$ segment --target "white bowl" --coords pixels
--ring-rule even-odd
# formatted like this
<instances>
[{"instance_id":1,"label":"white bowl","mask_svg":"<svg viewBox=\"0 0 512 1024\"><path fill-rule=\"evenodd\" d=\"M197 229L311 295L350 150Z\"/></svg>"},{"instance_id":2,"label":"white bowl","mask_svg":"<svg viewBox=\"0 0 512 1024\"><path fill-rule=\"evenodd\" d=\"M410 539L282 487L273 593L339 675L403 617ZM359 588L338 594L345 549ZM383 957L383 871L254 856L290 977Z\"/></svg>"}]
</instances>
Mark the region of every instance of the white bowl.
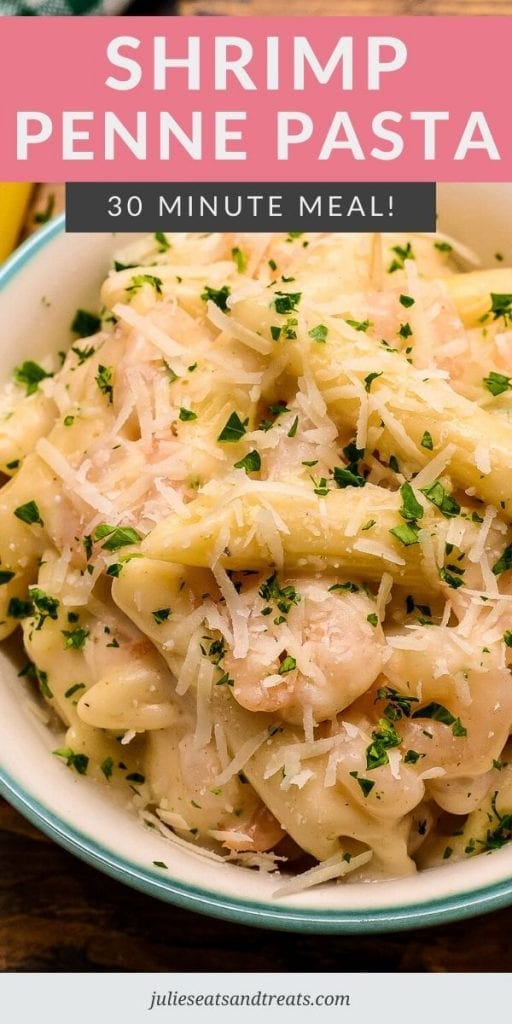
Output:
<instances>
[{"instance_id":1,"label":"white bowl","mask_svg":"<svg viewBox=\"0 0 512 1024\"><path fill-rule=\"evenodd\" d=\"M194 910L250 924L298 931L353 932L413 927L471 916L512 902L512 847L402 879L369 884L338 885L328 884L295 896L277 899L272 896L277 884L271 876L229 864L214 863L195 849L145 830L126 808L113 803L107 789L73 775L50 754L56 738L28 709L30 690L18 676L13 644L0 648L0 791L18 809L57 842L107 874L149 894ZM69 342L68 327L77 306L96 306L98 289L121 238L103 234L65 235L61 218L24 245L0 271L0 322L4 334L0 354L0 379L6 379L19 360L64 348ZM509 263L512 257L512 185L446 185L439 189L439 228L457 237L480 253L485 263L496 265L492 255L499 250ZM168 864L168 871L154 866L154 861Z\"/></svg>"}]
</instances>

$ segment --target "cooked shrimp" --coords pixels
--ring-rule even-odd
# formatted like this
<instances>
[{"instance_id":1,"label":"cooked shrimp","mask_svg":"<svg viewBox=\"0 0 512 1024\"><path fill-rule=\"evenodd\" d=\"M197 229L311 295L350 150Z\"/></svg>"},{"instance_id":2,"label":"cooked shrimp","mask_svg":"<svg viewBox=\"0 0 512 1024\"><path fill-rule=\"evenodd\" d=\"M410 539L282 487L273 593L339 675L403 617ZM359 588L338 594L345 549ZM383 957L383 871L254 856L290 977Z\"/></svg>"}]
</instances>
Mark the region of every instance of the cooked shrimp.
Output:
<instances>
[{"instance_id":1,"label":"cooked shrimp","mask_svg":"<svg viewBox=\"0 0 512 1024\"><path fill-rule=\"evenodd\" d=\"M234 680L234 696L247 710L277 712L288 721L302 723L307 710L317 722L332 718L368 688L379 674L388 654L382 631L375 617L375 601L352 583L331 583L331 587L312 578L278 580L274 575L262 584L253 584L243 594L252 610L249 622L249 652L246 659L238 660L230 652L224 658L224 668Z\"/></svg>"}]
</instances>

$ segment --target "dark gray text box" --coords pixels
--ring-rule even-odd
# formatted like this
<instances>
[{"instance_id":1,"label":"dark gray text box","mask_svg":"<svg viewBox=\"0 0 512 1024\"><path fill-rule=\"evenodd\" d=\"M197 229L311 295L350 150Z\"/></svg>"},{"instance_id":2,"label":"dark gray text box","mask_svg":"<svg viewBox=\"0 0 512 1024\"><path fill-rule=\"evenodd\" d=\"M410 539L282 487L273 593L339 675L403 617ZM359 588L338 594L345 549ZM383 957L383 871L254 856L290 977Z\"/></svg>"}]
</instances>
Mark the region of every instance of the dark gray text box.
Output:
<instances>
[{"instance_id":1,"label":"dark gray text box","mask_svg":"<svg viewBox=\"0 0 512 1024\"><path fill-rule=\"evenodd\" d=\"M435 231L436 190L434 183L175 183L96 183L74 183L66 185L66 230L71 232L188 231L337 231L341 232L406 231Z\"/></svg>"}]
</instances>

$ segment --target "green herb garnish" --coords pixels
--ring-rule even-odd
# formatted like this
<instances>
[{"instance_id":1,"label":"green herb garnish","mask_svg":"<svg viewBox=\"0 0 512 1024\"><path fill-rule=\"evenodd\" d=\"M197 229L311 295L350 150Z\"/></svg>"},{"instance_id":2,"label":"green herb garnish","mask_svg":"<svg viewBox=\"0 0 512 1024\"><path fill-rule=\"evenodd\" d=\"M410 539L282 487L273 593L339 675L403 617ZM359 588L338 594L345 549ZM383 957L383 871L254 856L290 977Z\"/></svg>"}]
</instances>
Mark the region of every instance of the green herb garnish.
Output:
<instances>
[{"instance_id":1,"label":"green herb garnish","mask_svg":"<svg viewBox=\"0 0 512 1024\"><path fill-rule=\"evenodd\" d=\"M65 748L59 748L51 752L55 755L64 759L65 759L67 766L75 769L79 775L86 775L89 762L89 758L86 754L75 753L71 748L67 747Z\"/></svg>"},{"instance_id":2,"label":"green herb garnish","mask_svg":"<svg viewBox=\"0 0 512 1024\"><path fill-rule=\"evenodd\" d=\"M226 442L233 443L239 441L246 432L247 419L243 423L235 410L228 419L217 439L218 442Z\"/></svg>"},{"instance_id":3,"label":"green herb garnish","mask_svg":"<svg viewBox=\"0 0 512 1024\"><path fill-rule=\"evenodd\" d=\"M238 273L243 274L247 268L247 257L238 246L231 249L231 255L237 267Z\"/></svg>"},{"instance_id":4,"label":"green herb garnish","mask_svg":"<svg viewBox=\"0 0 512 1024\"><path fill-rule=\"evenodd\" d=\"M54 374L44 370L39 364L31 360L27 360L13 371L13 378L15 382L25 387L27 396L35 393L38 389L39 383L44 379L51 378Z\"/></svg>"},{"instance_id":5,"label":"green herb garnish","mask_svg":"<svg viewBox=\"0 0 512 1024\"><path fill-rule=\"evenodd\" d=\"M301 299L302 293L289 293L277 291L271 305L273 305L277 313L281 315L285 315L296 311Z\"/></svg>"},{"instance_id":6,"label":"green herb garnish","mask_svg":"<svg viewBox=\"0 0 512 1024\"><path fill-rule=\"evenodd\" d=\"M97 333L101 327L101 319L98 315L82 309L78 309L70 326L72 332L82 338L88 337Z\"/></svg>"},{"instance_id":7,"label":"green herb garnish","mask_svg":"<svg viewBox=\"0 0 512 1024\"><path fill-rule=\"evenodd\" d=\"M158 244L160 254L168 251L171 246L167 238L165 233L160 231L155 233L155 239Z\"/></svg>"},{"instance_id":8,"label":"green herb garnish","mask_svg":"<svg viewBox=\"0 0 512 1024\"><path fill-rule=\"evenodd\" d=\"M32 500L14 509L14 515L20 520L29 525L37 525L44 526L37 504L34 500Z\"/></svg>"},{"instance_id":9,"label":"green herb garnish","mask_svg":"<svg viewBox=\"0 0 512 1024\"><path fill-rule=\"evenodd\" d=\"M197 414L190 410L180 406L179 415L179 420L183 422L192 421L198 419Z\"/></svg>"},{"instance_id":10,"label":"green herb garnish","mask_svg":"<svg viewBox=\"0 0 512 1024\"><path fill-rule=\"evenodd\" d=\"M446 491L439 481L435 481L427 487L420 489L422 494L433 504L437 507L446 518L450 518L458 516L461 510L460 506L456 500L450 495Z\"/></svg>"},{"instance_id":11,"label":"green herb garnish","mask_svg":"<svg viewBox=\"0 0 512 1024\"><path fill-rule=\"evenodd\" d=\"M168 620L172 613L170 608L164 608L153 611L152 614L153 618L156 624L161 624Z\"/></svg>"},{"instance_id":12,"label":"green herb garnish","mask_svg":"<svg viewBox=\"0 0 512 1024\"><path fill-rule=\"evenodd\" d=\"M84 646L89 634L89 630L81 627L77 627L72 630L63 630L62 633L65 639L64 642L64 648L78 650Z\"/></svg>"},{"instance_id":13,"label":"green herb garnish","mask_svg":"<svg viewBox=\"0 0 512 1024\"><path fill-rule=\"evenodd\" d=\"M205 302L209 300L213 302L221 311L225 312L228 310L227 301L231 293L231 289L228 285L224 285L219 289L215 289L206 285L201 295L201 299Z\"/></svg>"},{"instance_id":14,"label":"green herb garnish","mask_svg":"<svg viewBox=\"0 0 512 1024\"><path fill-rule=\"evenodd\" d=\"M113 368L110 366L105 366L100 364L98 367L98 371L95 377L95 380L100 390L108 399L109 404L112 404L113 400Z\"/></svg>"},{"instance_id":15,"label":"green herb garnish","mask_svg":"<svg viewBox=\"0 0 512 1024\"><path fill-rule=\"evenodd\" d=\"M127 292L133 295L137 294L142 288L146 284L153 288L157 295L161 295L163 290L163 283L162 279L156 276L148 274L142 274L133 276L130 284L126 289Z\"/></svg>"},{"instance_id":16,"label":"green herb garnish","mask_svg":"<svg viewBox=\"0 0 512 1024\"><path fill-rule=\"evenodd\" d=\"M107 551L115 551L122 547L140 542L142 538L139 532L135 529L130 527L114 526L106 524L99 524L94 531L94 540L97 541L106 538L105 542L100 546Z\"/></svg>"},{"instance_id":17,"label":"green herb garnish","mask_svg":"<svg viewBox=\"0 0 512 1024\"><path fill-rule=\"evenodd\" d=\"M247 473L260 471L261 465L261 457L257 450L253 450L234 464L234 468L243 469Z\"/></svg>"},{"instance_id":18,"label":"green herb garnish","mask_svg":"<svg viewBox=\"0 0 512 1024\"><path fill-rule=\"evenodd\" d=\"M325 343L327 338L328 333L328 329L324 324L319 324L313 328L308 331L308 336L313 340L319 343Z\"/></svg>"}]
</instances>

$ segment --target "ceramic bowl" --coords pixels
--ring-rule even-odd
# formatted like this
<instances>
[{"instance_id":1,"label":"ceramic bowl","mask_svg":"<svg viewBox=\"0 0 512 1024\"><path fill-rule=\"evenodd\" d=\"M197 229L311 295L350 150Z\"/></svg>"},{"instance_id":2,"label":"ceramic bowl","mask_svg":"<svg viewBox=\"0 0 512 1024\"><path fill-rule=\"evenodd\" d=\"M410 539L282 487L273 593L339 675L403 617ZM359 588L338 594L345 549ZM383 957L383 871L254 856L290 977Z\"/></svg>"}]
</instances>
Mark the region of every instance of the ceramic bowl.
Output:
<instances>
[{"instance_id":1,"label":"ceramic bowl","mask_svg":"<svg viewBox=\"0 0 512 1024\"><path fill-rule=\"evenodd\" d=\"M126 807L113 803L106 788L70 773L50 752L55 746L55 736L32 712L30 691L19 677L13 643L0 647L0 791L16 808L58 843L108 875L146 893L190 909L247 924L307 932L356 932L410 928L466 917L512 903L512 845L497 852L409 877L377 883L345 885L327 884L288 898L274 898L276 882L272 876L230 864L213 862L196 849L144 829ZM104 234L66 235L60 218L27 242L0 271L0 322L3 331L0 352L0 379L7 379L14 365L29 357L36 359L49 350L59 350L69 343L68 327L77 306L94 306L113 251L124 239ZM495 251L501 251L509 265L512 260L512 185L450 185L439 188L439 228L457 237L480 253L484 264L493 265ZM167 870L155 866L154 862L165 862Z\"/></svg>"}]
</instances>

